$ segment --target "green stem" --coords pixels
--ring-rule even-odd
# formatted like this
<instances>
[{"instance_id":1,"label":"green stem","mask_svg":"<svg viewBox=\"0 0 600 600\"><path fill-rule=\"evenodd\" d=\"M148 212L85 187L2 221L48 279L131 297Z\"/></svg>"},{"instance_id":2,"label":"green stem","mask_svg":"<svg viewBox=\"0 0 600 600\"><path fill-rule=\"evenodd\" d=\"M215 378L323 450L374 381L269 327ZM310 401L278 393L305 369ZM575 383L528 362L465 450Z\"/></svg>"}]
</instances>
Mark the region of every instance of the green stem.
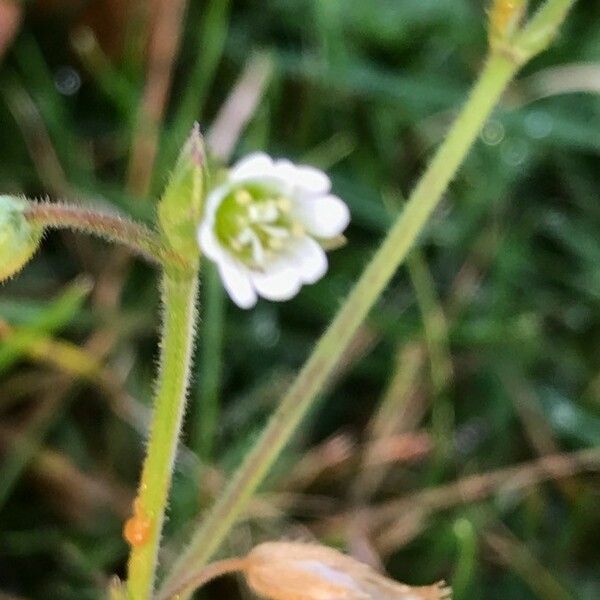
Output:
<instances>
[{"instance_id":1,"label":"green stem","mask_svg":"<svg viewBox=\"0 0 600 600\"><path fill-rule=\"evenodd\" d=\"M514 43L520 53L523 54L526 60L542 51L549 46L558 33L558 27L563 21L577 0L549 0L543 5L542 5L529 22L516 37Z\"/></svg>"},{"instance_id":2,"label":"green stem","mask_svg":"<svg viewBox=\"0 0 600 600\"><path fill-rule=\"evenodd\" d=\"M489 59L465 106L389 234L369 264L331 325L319 342L310 358L283 400L261 437L213 508L166 580L161 597L165 596L185 572L207 562L223 541L249 498L256 489L320 391L360 325L418 237L427 220L441 200L443 194L502 93L519 67L507 58L497 55Z\"/></svg>"},{"instance_id":3,"label":"green stem","mask_svg":"<svg viewBox=\"0 0 600 600\"><path fill-rule=\"evenodd\" d=\"M198 369L196 410L191 447L204 461L210 461L218 422L219 408L219 392L221 380L222 364L223 335L225 300L223 288L218 271L214 265L208 264L204 267L202 307L203 305L203 317L200 336L201 344L200 359Z\"/></svg>"},{"instance_id":4,"label":"green stem","mask_svg":"<svg viewBox=\"0 0 600 600\"><path fill-rule=\"evenodd\" d=\"M163 252L159 238L154 232L145 226L131 221L122 216L62 203L38 202L31 202L25 211L25 216L29 222L46 228L63 229L69 228L80 231L111 241L120 243L152 262L161 264Z\"/></svg>"},{"instance_id":5,"label":"green stem","mask_svg":"<svg viewBox=\"0 0 600 600\"><path fill-rule=\"evenodd\" d=\"M129 523L137 529L140 537L139 541L132 546L129 562L128 596L130 600L148 600L152 596L160 537L167 503L176 448L181 428L190 372L196 313L197 277L194 273L173 275L166 271L163 280L164 323L162 335L161 364L155 405L147 451L137 498L134 507L134 515Z\"/></svg>"}]
</instances>

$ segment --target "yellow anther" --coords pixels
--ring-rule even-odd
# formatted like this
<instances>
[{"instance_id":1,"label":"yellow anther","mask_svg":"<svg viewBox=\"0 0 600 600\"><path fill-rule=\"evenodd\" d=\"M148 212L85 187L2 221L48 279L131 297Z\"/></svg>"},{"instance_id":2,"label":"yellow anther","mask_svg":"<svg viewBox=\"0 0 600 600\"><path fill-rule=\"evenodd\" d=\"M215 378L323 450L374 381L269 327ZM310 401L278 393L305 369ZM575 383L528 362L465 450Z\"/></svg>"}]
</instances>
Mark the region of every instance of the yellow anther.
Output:
<instances>
[{"instance_id":1,"label":"yellow anther","mask_svg":"<svg viewBox=\"0 0 600 600\"><path fill-rule=\"evenodd\" d=\"M230 238L229 242L231 247L234 251L239 252L243 250L243 246L237 238Z\"/></svg>"},{"instance_id":2,"label":"yellow anther","mask_svg":"<svg viewBox=\"0 0 600 600\"><path fill-rule=\"evenodd\" d=\"M279 238L274 237L270 237L267 242L269 248L273 250L279 250L283 248L284 244L283 240Z\"/></svg>"},{"instance_id":3,"label":"yellow anther","mask_svg":"<svg viewBox=\"0 0 600 600\"><path fill-rule=\"evenodd\" d=\"M300 223L296 221L292 223L291 228L291 232L294 237L303 237L306 233L305 229L301 223L300 225Z\"/></svg>"},{"instance_id":4,"label":"yellow anther","mask_svg":"<svg viewBox=\"0 0 600 600\"><path fill-rule=\"evenodd\" d=\"M287 213L291 211L292 205L290 199L284 196L279 196L276 200L276 205L279 210L284 213Z\"/></svg>"},{"instance_id":5,"label":"yellow anther","mask_svg":"<svg viewBox=\"0 0 600 600\"><path fill-rule=\"evenodd\" d=\"M234 198L237 204L242 206L246 206L252 203L253 198L249 191L245 189L240 189L235 192Z\"/></svg>"}]
</instances>

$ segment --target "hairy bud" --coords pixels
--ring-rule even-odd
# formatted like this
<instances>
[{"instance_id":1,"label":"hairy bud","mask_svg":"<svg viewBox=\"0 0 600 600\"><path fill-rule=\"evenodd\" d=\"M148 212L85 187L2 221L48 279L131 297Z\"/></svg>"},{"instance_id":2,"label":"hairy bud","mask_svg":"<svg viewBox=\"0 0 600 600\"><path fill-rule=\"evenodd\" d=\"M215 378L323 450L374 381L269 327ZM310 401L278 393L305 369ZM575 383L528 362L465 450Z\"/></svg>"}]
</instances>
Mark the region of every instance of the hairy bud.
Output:
<instances>
[{"instance_id":1,"label":"hairy bud","mask_svg":"<svg viewBox=\"0 0 600 600\"><path fill-rule=\"evenodd\" d=\"M382 575L367 565L334 549L316 544L292 542L267 542L258 545L244 557L225 559L205 566L167 589L158 596L159 600L173 600L200 587L215 578L232 573L241 573L253 592L265 600L451 600L452 591L443 581L427 586L412 586L395 581Z\"/></svg>"},{"instance_id":2,"label":"hairy bud","mask_svg":"<svg viewBox=\"0 0 600 600\"><path fill-rule=\"evenodd\" d=\"M28 203L23 199L2 195L0 199L0 282L5 280L18 273L31 258L37 249L43 234L43 228L32 224L27 220L25 213Z\"/></svg>"},{"instance_id":3,"label":"hairy bud","mask_svg":"<svg viewBox=\"0 0 600 600\"><path fill-rule=\"evenodd\" d=\"M248 584L255 593L268 600L322 600L328 598L343 600L445 600L451 597L450 589L442 583L420 587L414 587L394 581L378 573L367 565L331 548L315 544L284 542L268 542L255 547L247 557L244 571Z\"/></svg>"},{"instance_id":4,"label":"hairy bud","mask_svg":"<svg viewBox=\"0 0 600 600\"><path fill-rule=\"evenodd\" d=\"M158 207L158 220L163 240L177 253L192 263L198 257L198 246L196 240L196 228L201 217L206 185L206 160L204 144L198 125L196 125L181 152L170 180Z\"/></svg>"}]
</instances>

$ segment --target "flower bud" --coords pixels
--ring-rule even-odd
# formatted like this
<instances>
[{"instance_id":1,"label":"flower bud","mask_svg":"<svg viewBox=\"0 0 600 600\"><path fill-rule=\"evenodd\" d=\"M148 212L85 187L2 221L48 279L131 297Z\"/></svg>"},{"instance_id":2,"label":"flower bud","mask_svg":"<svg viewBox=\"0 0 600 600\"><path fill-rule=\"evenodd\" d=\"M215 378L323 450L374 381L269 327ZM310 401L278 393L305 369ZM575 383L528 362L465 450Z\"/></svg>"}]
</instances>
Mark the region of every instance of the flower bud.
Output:
<instances>
[{"instance_id":1,"label":"flower bud","mask_svg":"<svg viewBox=\"0 0 600 600\"><path fill-rule=\"evenodd\" d=\"M18 273L31 258L37 249L43 234L43 228L33 225L26 219L25 212L28 204L24 199L1 195L0 200L0 282L5 280Z\"/></svg>"},{"instance_id":2,"label":"flower bud","mask_svg":"<svg viewBox=\"0 0 600 600\"><path fill-rule=\"evenodd\" d=\"M527 9L527 0L494 0L489 15L489 33L491 45L495 45L512 37L520 25Z\"/></svg>"},{"instance_id":3,"label":"flower bud","mask_svg":"<svg viewBox=\"0 0 600 600\"><path fill-rule=\"evenodd\" d=\"M378 573L367 565L331 548L314 544L283 542L267 542L256 547L247 555L244 571L249 586L259 596L268 600L292 600L298 598L309 600L337 599L342 600L444 600L451 598L451 590L442 583L420 587L414 587L394 581Z\"/></svg>"},{"instance_id":4,"label":"flower bud","mask_svg":"<svg viewBox=\"0 0 600 600\"><path fill-rule=\"evenodd\" d=\"M206 160L203 140L198 125L196 125L181 152L168 185L158 206L158 221L163 238L172 249L188 262L193 262L199 254L196 238L196 229L201 216L206 184Z\"/></svg>"}]
</instances>

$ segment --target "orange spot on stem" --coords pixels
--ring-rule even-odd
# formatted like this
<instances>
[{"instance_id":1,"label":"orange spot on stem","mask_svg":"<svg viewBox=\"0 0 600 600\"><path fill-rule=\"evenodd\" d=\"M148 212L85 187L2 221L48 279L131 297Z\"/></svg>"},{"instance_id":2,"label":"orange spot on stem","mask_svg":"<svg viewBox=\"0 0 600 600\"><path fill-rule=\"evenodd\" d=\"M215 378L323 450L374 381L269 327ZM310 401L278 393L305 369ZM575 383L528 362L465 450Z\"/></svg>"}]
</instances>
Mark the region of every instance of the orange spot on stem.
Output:
<instances>
[{"instance_id":1,"label":"orange spot on stem","mask_svg":"<svg viewBox=\"0 0 600 600\"><path fill-rule=\"evenodd\" d=\"M144 511L140 504L139 497L134 501L133 508L133 516L126 521L123 530L123 535L126 541L133 547L138 547L144 545L149 539L152 523L151 519Z\"/></svg>"}]
</instances>

